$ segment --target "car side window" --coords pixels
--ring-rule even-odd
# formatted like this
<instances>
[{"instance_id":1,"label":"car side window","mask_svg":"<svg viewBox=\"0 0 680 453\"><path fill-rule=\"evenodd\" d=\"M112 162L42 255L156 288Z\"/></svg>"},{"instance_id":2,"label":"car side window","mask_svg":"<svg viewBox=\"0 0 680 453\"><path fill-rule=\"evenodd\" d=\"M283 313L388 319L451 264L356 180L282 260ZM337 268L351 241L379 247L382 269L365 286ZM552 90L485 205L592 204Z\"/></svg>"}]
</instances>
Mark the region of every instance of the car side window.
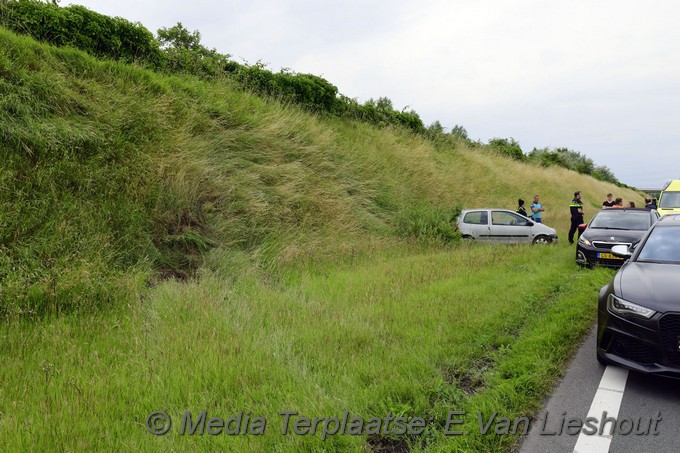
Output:
<instances>
[{"instance_id":1,"label":"car side window","mask_svg":"<svg viewBox=\"0 0 680 453\"><path fill-rule=\"evenodd\" d=\"M529 222L527 218L521 215L519 215L514 213L511 215L515 218L516 224L517 225L521 226L525 226L529 225Z\"/></svg>"},{"instance_id":2,"label":"car side window","mask_svg":"<svg viewBox=\"0 0 680 453\"><path fill-rule=\"evenodd\" d=\"M497 225L524 226L528 224L527 219L517 214L508 212L500 211L492 211L492 224Z\"/></svg>"},{"instance_id":3,"label":"car side window","mask_svg":"<svg viewBox=\"0 0 680 453\"><path fill-rule=\"evenodd\" d=\"M488 225L488 215L486 211L474 211L466 214L463 221L464 223L469 224Z\"/></svg>"}]
</instances>

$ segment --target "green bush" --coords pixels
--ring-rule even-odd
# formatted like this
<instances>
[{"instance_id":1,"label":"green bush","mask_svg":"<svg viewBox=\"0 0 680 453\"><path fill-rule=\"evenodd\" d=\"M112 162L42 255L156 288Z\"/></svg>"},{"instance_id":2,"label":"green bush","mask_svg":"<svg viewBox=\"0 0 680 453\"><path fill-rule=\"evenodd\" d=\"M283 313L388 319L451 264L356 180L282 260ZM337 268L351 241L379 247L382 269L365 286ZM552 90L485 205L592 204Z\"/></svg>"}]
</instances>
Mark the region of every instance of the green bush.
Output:
<instances>
[{"instance_id":1,"label":"green bush","mask_svg":"<svg viewBox=\"0 0 680 453\"><path fill-rule=\"evenodd\" d=\"M544 148L538 149L534 148L527 156L528 161L537 163L543 167L552 166L558 166L572 170L582 174L590 175L599 180L620 184L617 179L609 168L605 166L595 166L593 160L578 152L565 148L556 148L552 150L548 148Z\"/></svg>"},{"instance_id":2,"label":"green bush","mask_svg":"<svg viewBox=\"0 0 680 453\"><path fill-rule=\"evenodd\" d=\"M282 70L277 73L266 70L260 63L253 66L245 66L236 72L239 80L243 82L245 86L261 94L276 97L284 101L300 105L310 110L318 112L333 112L338 101L337 97L338 89L323 78L309 74L300 74L287 70Z\"/></svg>"},{"instance_id":3,"label":"green bush","mask_svg":"<svg viewBox=\"0 0 680 453\"><path fill-rule=\"evenodd\" d=\"M127 62L145 62L157 66L162 58L158 43L150 32L140 24L131 22L119 17L113 18L100 14L78 5L74 5L62 8L57 5L36 0L0 0L0 24L18 33L22 33L56 46L71 46L85 51L100 58L110 58Z\"/></svg>"},{"instance_id":4,"label":"green bush","mask_svg":"<svg viewBox=\"0 0 680 453\"><path fill-rule=\"evenodd\" d=\"M519 144L516 140L512 138L508 139L500 138L494 138L489 141L489 146L494 150L501 154L506 155L513 158L513 159L522 161L525 157Z\"/></svg>"},{"instance_id":5,"label":"green bush","mask_svg":"<svg viewBox=\"0 0 680 453\"><path fill-rule=\"evenodd\" d=\"M211 79L228 76L236 79L247 89L260 95L273 97L282 101L299 105L310 111L366 122L380 127L397 126L426 137L439 146L455 146L456 140L463 140L469 147L478 147L482 144L470 140L464 127L457 125L446 135L438 122L426 128L418 114L412 110L396 111L390 100L384 97L361 104L354 99L339 94L337 87L321 77L310 74L301 74L285 69L275 73L267 69L264 64L243 65L230 60L230 56L217 53L215 49L209 50L200 43L201 36L199 31L190 32L179 23L172 27L158 29L158 39L139 23L133 23L118 17L112 18L75 5L62 8L55 4L32 0L0 0L0 24L16 32L29 35L39 40L58 46L72 46L98 57L143 64L160 71L193 75L205 79ZM544 166L557 165L606 181L620 184L607 167L595 167L593 161L575 152L561 148L554 151L534 150L528 157ZM519 144L515 139L494 138L489 141L489 148L517 160L526 159Z\"/></svg>"},{"instance_id":6,"label":"green bush","mask_svg":"<svg viewBox=\"0 0 680 453\"><path fill-rule=\"evenodd\" d=\"M407 238L415 238L419 240L432 241L432 240L447 243L458 241L461 237L455 230L455 223L457 218L461 211L460 207L447 210L435 205L423 204L399 211L397 225L397 232L399 236Z\"/></svg>"},{"instance_id":7,"label":"green bush","mask_svg":"<svg viewBox=\"0 0 680 453\"><path fill-rule=\"evenodd\" d=\"M385 97L378 98L377 100L370 99L362 105L355 100L340 95L339 101L341 106L337 111L340 116L347 118L355 119L375 125L379 127L396 126L404 128L418 134L426 134L427 130L419 116L415 111L396 111L393 107L391 100Z\"/></svg>"},{"instance_id":8,"label":"green bush","mask_svg":"<svg viewBox=\"0 0 680 453\"><path fill-rule=\"evenodd\" d=\"M381 98L375 103L371 100L362 105L347 97L339 95L337 87L321 77L310 74L301 74L285 69L274 73L260 63L253 65L242 65L230 60L230 56L220 54L201 45L199 31L190 32L179 23L172 27L158 29L158 39L140 24L99 14L79 5L74 5L62 8L55 4L44 3L37 0L0 0L0 24L18 33L26 34L44 42L58 46L71 46L85 51L97 57L144 64L157 70L173 73L189 74L203 78L233 77L246 88L260 95L270 96L285 102L296 104L316 113L324 113L368 122L381 127L398 126L419 134L424 134L426 130L418 114L413 111L396 111L387 98Z\"/></svg>"}]
</instances>

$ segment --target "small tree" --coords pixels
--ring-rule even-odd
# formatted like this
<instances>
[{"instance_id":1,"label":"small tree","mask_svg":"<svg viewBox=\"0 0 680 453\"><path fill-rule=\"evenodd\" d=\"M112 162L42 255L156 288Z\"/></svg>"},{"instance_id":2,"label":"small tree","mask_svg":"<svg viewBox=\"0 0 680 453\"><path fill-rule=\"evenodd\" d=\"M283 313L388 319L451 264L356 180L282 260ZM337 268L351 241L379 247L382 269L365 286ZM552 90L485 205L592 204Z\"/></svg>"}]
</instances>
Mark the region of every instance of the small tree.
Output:
<instances>
[{"instance_id":1,"label":"small tree","mask_svg":"<svg viewBox=\"0 0 680 453\"><path fill-rule=\"evenodd\" d=\"M387 111L391 112L394 111L393 104L391 100L389 98L385 97L380 97L376 102L375 100L375 105L378 110Z\"/></svg>"},{"instance_id":2,"label":"small tree","mask_svg":"<svg viewBox=\"0 0 680 453\"><path fill-rule=\"evenodd\" d=\"M215 49L209 50L201 44L201 34L197 31L190 32L179 22L175 26L168 28L162 28L157 31L157 39L160 43L165 57L166 68L173 72L186 72L201 77L213 78L235 70L234 63L229 61L230 55L219 54Z\"/></svg>"},{"instance_id":3,"label":"small tree","mask_svg":"<svg viewBox=\"0 0 680 453\"><path fill-rule=\"evenodd\" d=\"M521 148L519 143L513 138L508 139L502 138L494 138L488 141L491 148L501 153L509 156L517 160L524 160L524 155Z\"/></svg>"},{"instance_id":4,"label":"small tree","mask_svg":"<svg viewBox=\"0 0 680 453\"><path fill-rule=\"evenodd\" d=\"M467 140L469 138L466 130L463 126L459 125L455 125L452 129L450 133L454 137L463 139Z\"/></svg>"},{"instance_id":5,"label":"small tree","mask_svg":"<svg viewBox=\"0 0 680 453\"><path fill-rule=\"evenodd\" d=\"M610 182L617 184L621 184L620 183L612 171L608 167L604 166L597 166L593 171L592 175L597 179Z\"/></svg>"},{"instance_id":6,"label":"small tree","mask_svg":"<svg viewBox=\"0 0 680 453\"><path fill-rule=\"evenodd\" d=\"M175 26L168 28L161 28L157 31L158 39L163 48L168 48L181 49L191 51L207 52L207 49L200 44L201 36L199 31L191 32L182 25L180 21Z\"/></svg>"},{"instance_id":7,"label":"small tree","mask_svg":"<svg viewBox=\"0 0 680 453\"><path fill-rule=\"evenodd\" d=\"M432 135L434 136L438 135L443 134L444 129L440 122L436 120L429 126L427 128L428 135Z\"/></svg>"}]
</instances>

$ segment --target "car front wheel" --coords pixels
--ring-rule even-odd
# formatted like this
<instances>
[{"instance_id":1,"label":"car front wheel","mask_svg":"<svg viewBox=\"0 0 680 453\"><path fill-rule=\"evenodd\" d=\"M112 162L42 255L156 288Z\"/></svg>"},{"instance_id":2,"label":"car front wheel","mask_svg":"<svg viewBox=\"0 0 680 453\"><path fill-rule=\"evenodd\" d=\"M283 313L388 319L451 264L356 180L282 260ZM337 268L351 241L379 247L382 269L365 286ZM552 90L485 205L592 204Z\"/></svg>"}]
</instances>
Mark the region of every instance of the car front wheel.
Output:
<instances>
[{"instance_id":1,"label":"car front wheel","mask_svg":"<svg viewBox=\"0 0 680 453\"><path fill-rule=\"evenodd\" d=\"M551 238L548 236L542 235L538 235L540 236L536 236L533 240L533 244L549 244L552 242L552 238Z\"/></svg>"},{"instance_id":2,"label":"car front wheel","mask_svg":"<svg viewBox=\"0 0 680 453\"><path fill-rule=\"evenodd\" d=\"M585 254L580 250L577 247L576 256L576 262L579 266L583 268L584 267L590 269L592 268L592 264L589 263L587 259Z\"/></svg>"}]
</instances>

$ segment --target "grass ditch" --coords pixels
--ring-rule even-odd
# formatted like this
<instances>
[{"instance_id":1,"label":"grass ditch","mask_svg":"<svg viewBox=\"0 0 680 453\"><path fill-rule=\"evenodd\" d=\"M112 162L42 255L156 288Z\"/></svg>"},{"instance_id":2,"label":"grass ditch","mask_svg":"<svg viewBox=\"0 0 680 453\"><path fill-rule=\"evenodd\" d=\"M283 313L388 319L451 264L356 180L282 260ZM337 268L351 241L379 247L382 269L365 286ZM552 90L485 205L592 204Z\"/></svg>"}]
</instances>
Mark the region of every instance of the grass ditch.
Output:
<instances>
[{"instance_id":1,"label":"grass ditch","mask_svg":"<svg viewBox=\"0 0 680 453\"><path fill-rule=\"evenodd\" d=\"M100 449L216 449L227 451L500 451L512 449L518 435L479 434L476 415L479 410L487 420L494 412L503 417L531 416L548 393L577 342L594 322L596 291L612 274L606 270L584 271L574 266L571 247L494 247L465 243L453 251L410 254L376 253L369 259L335 268L290 270L295 275L271 287L248 270L236 280L223 280L218 272L203 268L201 281L162 281L141 298L134 290L126 294L128 307L50 318L42 321L3 324L0 333L0 359L5 364L0 372L0 447L4 450L57 448L67 450ZM341 417L345 412L366 419L394 414L427 419L427 425L422 435L341 435L331 436L282 434L282 410L292 410L309 417ZM203 412L226 419L242 411L267 419L267 430L263 436L202 436L178 435L179 422L186 411ZM176 425L166 436L151 436L143 426L147 414L160 409L169 413ZM446 436L443 430L451 410L465 411L465 436Z\"/></svg>"}]
</instances>

